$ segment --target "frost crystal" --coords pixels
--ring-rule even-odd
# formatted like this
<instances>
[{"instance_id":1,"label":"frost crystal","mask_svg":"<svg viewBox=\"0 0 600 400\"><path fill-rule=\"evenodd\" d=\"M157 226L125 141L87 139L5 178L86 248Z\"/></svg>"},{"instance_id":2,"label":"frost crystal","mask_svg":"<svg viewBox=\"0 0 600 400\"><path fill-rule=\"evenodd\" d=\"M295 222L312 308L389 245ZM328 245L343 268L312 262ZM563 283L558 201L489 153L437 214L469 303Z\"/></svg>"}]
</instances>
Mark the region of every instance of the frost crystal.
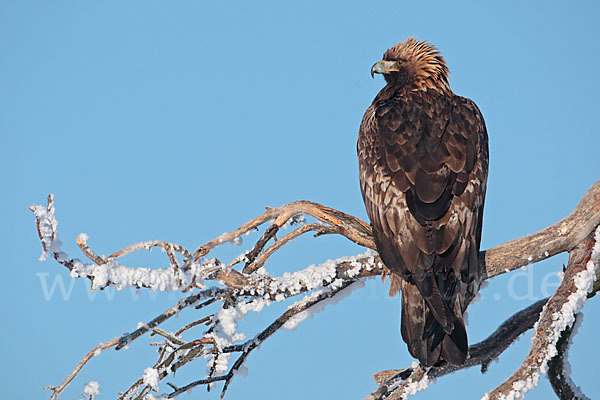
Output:
<instances>
[{"instance_id":1,"label":"frost crystal","mask_svg":"<svg viewBox=\"0 0 600 400\"><path fill-rule=\"evenodd\" d=\"M278 302L284 301L285 299L285 295L281 293L279 293L275 296L275 300Z\"/></svg>"},{"instance_id":2,"label":"frost crystal","mask_svg":"<svg viewBox=\"0 0 600 400\"><path fill-rule=\"evenodd\" d=\"M314 291L309 295L290 306L290 308L314 299L325 291L335 290L343 285L343 280L336 278L338 265L342 263L359 264L358 261L373 253L369 251L367 253L351 257L344 257L328 261L318 266L312 265L303 270L292 273L286 272L282 277L273 277L268 288L270 293L277 293L274 301L282 301L287 297L295 295L305 291ZM246 303L241 303L229 308L220 310L214 318L218 323L214 331L209 336L213 338L219 348L234 344L246 338L245 334L237 331L238 326L237 321L243 320L249 311L260 312L263 307L271 304L270 295L262 288L258 288L255 295L262 296ZM323 310L326 305L336 303L356 289L364 286L364 280L359 280L338 293L331 298L326 299L294 316L284 324L284 329L293 329L301 322L315 313ZM230 353L221 353L216 356L212 354L208 355L209 360L207 366L208 370L214 369L214 373L223 373L228 370L230 357ZM261 267L255 275L259 276L266 274L265 270ZM371 256L367 266L374 267L374 258Z\"/></svg>"},{"instance_id":3,"label":"frost crystal","mask_svg":"<svg viewBox=\"0 0 600 400\"><path fill-rule=\"evenodd\" d=\"M147 393L144 397L143 399L146 400L164 400L168 399L167 395L165 395L157 396L151 393Z\"/></svg>"},{"instance_id":4,"label":"frost crystal","mask_svg":"<svg viewBox=\"0 0 600 400\"><path fill-rule=\"evenodd\" d=\"M44 261L47 259L48 253L56 254L59 260L65 259L66 255L61 251L62 243L58 238L57 229L58 222L57 221L54 214L53 195L50 195L49 202L50 202L49 207L38 205L31 205L29 208L35 215L39 222L38 223L39 232L43 244L45 244L45 248L42 253L39 259L40 261Z\"/></svg>"},{"instance_id":5,"label":"frost crystal","mask_svg":"<svg viewBox=\"0 0 600 400\"><path fill-rule=\"evenodd\" d=\"M429 383L434 383L435 381L434 379L430 379L426 373L420 380L416 381L409 381L405 387L405 391L402 398L406 399L410 395L414 395L418 392L424 390L428 388Z\"/></svg>"},{"instance_id":6,"label":"frost crystal","mask_svg":"<svg viewBox=\"0 0 600 400\"><path fill-rule=\"evenodd\" d=\"M335 304L351 294L355 290L365 286L364 280L359 280L340 291L330 298L325 299L305 310L300 312L289 319L283 326L284 329L289 330L295 330L298 324L317 313L323 311L327 305ZM310 296L306 296L301 300L290 306L290 308L300 305L305 304L310 301L317 298L323 291L314 291Z\"/></svg>"},{"instance_id":7,"label":"frost crystal","mask_svg":"<svg viewBox=\"0 0 600 400\"><path fill-rule=\"evenodd\" d=\"M91 264L85 264L81 261L76 259L72 261L73 266L71 273L71 278L93 278L94 289L104 287L109 283L118 290L122 290L129 287L147 287L156 291L177 291L188 286L194 277L200 276L201 272L206 269L219 266L213 262L207 264L191 263L189 269L175 269L171 266L164 269L136 268L129 267L119 264L117 260L111 259L106 263L101 265Z\"/></svg>"},{"instance_id":8,"label":"frost crystal","mask_svg":"<svg viewBox=\"0 0 600 400\"><path fill-rule=\"evenodd\" d=\"M86 383L84 387L84 393L90 396L95 396L99 395L99 383L96 381L91 381L87 383Z\"/></svg>"},{"instance_id":9,"label":"frost crystal","mask_svg":"<svg viewBox=\"0 0 600 400\"><path fill-rule=\"evenodd\" d=\"M428 377L426 373L420 380L414 381L410 378L407 380L402 380L402 379L395 381L389 389L393 391L401 385L404 384L405 386L404 391L401 396L401 399L407 399L409 395L414 395L418 392L427 389L429 383L434 383L435 379ZM419 364L413 361L411 368L414 370L419 368Z\"/></svg>"},{"instance_id":10,"label":"frost crystal","mask_svg":"<svg viewBox=\"0 0 600 400\"><path fill-rule=\"evenodd\" d=\"M531 374L525 381L518 381L513 383L513 388L507 396L501 396L501 400L521 400L525 398L524 394L528 391L534 389L537 385L539 380L540 374L536 371Z\"/></svg>"},{"instance_id":11,"label":"frost crystal","mask_svg":"<svg viewBox=\"0 0 600 400\"><path fill-rule=\"evenodd\" d=\"M573 339L577 334L577 332L583 320L583 314L581 311L577 316L570 336L568 344L563 357L563 369L567 384L570 388L573 393L578 399L585 400L591 400L583 394L580 387L575 384L571 378L571 366L568 360L567 353L568 355L568 350L573 343Z\"/></svg>"},{"instance_id":12,"label":"frost crystal","mask_svg":"<svg viewBox=\"0 0 600 400\"><path fill-rule=\"evenodd\" d=\"M329 260L317 266L311 265L303 270L292 273L286 272L283 276L274 278L270 285L270 289L274 292L285 292L294 295L302 292L321 288L329 285L333 283L334 288L343 282L341 281L335 282L337 271L337 266L342 263L348 263L351 265L358 264L359 260L364 260L365 256L371 255L372 251L367 251L366 253L350 257L342 257L335 260ZM365 269L373 268L375 265L373 257L369 257L368 261L365 265ZM354 276L360 273L360 268L355 268L350 274Z\"/></svg>"},{"instance_id":13,"label":"frost crystal","mask_svg":"<svg viewBox=\"0 0 600 400\"><path fill-rule=\"evenodd\" d=\"M158 390L160 380L159 377L159 373L157 369L151 368L146 368L144 371L143 379L143 383L149 386L154 390Z\"/></svg>"},{"instance_id":14,"label":"frost crystal","mask_svg":"<svg viewBox=\"0 0 600 400\"><path fill-rule=\"evenodd\" d=\"M46 261L48 252L60 262L70 262L72 268L70 274L72 278L89 278L93 280L94 288L101 288L111 283L118 291L128 287L146 287L156 291L178 291L189 287L192 281L197 282L203 271L219 266L216 260L205 263L194 262L190 264L188 268L175 270L172 266L164 269L132 268L120 264L114 259L109 259L107 263L101 265L91 264L85 264L79 259L69 260L68 256L61 250L62 243L58 239L57 223L56 217L51 195L49 207L34 205L29 208L37 217L41 240L45 248L39 260ZM82 233L77 238L84 243L88 240L88 234ZM149 249L154 242L147 242Z\"/></svg>"},{"instance_id":15,"label":"frost crystal","mask_svg":"<svg viewBox=\"0 0 600 400\"><path fill-rule=\"evenodd\" d=\"M549 350L540 368L541 372L545 373L547 369L547 362L557 354L556 344L561 334L567 327L572 325L575 321L575 316L583 306L587 298L587 294L591 291L595 277L596 264L600 255L600 227L595 230L595 245L592 251L591 257L585 269L573 277L576 289L562 306L561 310L553 315L553 322L551 326L552 331L548 336L549 346ZM535 327L537 329L537 322Z\"/></svg>"},{"instance_id":16,"label":"frost crystal","mask_svg":"<svg viewBox=\"0 0 600 400\"><path fill-rule=\"evenodd\" d=\"M219 321L214 331L207 337L212 337L220 348L233 344L246 338L246 334L237 332L237 321L244 319L249 311L260 312L265 305L269 305L270 301L262 298L258 298L247 303L239 303L234 307L230 307L226 309L221 309L214 318ZM230 357L230 353L219 354L215 358L211 355L207 367L209 371L214 362L215 373L223 373L227 371Z\"/></svg>"}]
</instances>

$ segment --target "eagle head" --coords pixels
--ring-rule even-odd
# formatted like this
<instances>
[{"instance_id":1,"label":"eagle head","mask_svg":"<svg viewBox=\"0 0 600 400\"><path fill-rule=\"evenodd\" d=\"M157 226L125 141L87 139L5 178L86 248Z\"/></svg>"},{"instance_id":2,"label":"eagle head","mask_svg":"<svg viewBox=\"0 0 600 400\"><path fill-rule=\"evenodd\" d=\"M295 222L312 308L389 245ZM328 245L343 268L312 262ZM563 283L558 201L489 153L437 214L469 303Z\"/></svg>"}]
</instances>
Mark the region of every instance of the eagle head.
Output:
<instances>
[{"instance_id":1,"label":"eagle head","mask_svg":"<svg viewBox=\"0 0 600 400\"><path fill-rule=\"evenodd\" d=\"M390 48L385 52L382 60L374 64L370 71L373 78L375 73L383 74L388 84L396 85L405 87L415 90L423 90L432 89L440 91L449 90L448 77L449 71L444 59L436 48L432 45L425 41L418 41L414 37L410 37L406 41L398 43Z\"/></svg>"}]
</instances>

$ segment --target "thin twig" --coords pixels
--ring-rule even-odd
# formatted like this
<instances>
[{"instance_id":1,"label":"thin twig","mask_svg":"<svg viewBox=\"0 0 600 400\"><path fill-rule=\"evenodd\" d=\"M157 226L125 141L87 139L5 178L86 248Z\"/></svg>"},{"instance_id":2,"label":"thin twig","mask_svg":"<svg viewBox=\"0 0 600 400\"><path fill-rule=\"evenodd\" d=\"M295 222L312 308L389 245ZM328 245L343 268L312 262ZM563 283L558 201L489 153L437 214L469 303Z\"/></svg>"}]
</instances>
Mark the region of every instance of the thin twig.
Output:
<instances>
[{"instance_id":1,"label":"thin twig","mask_svg":"<svg viewBox=\"0 0 600 400\"><path fill-rule=\"evenodd\" d=\"M244 273L249 273L256 269L252 267L255 260L262 251L267 242L271 239L274 238L279 229L279 226L272 224L259 239L255 244L253 248L250 250L246 256L246 263L243 270Z\"/></svg>"},{"instance_id":2,"label":"thin twig","mask_svg":"<svg viewBox=\"0 0 600 400\"><path fill-rule=\"evenodd\" d=\"M258 257L254 257L255 261L252 263L250 257L244 268L243 272L247 274L253 272L253 270L257 269L263 266L269 257L283 246L305 233L313 231L321 234L332 233L339 233L339 231L333 227L329 227L319 223L310 223L301 226L281 238L259 254Z\"/></svg>"},{"instance_id":3,"label":"thin twig","mask_svg":"<svg viewBox=\"0 0 600 400\"><path fill-rule=\"evenodd\" d=\"M206 322L210 321L213 315L214 314L211 314L200 319L192 322L186 325L177 331L175 334L177 336L181 335L182 333L191 328L200 324L206 323Z\"/></svg>"},{"instance_id":4,"label":"thin twig","mask_svg":"<svg viewBox=\"0 0 600 400\"><path fill-rule=\"evenodd\" d=\"M189 296L181 300L176 304L149 322L143 325L131 333L125 335L120 338L116 350L120 350L131 342L178 313L180 311L194 304L199 301L210 297L214 297L219 294L224 293L225 289L212 288Z\"/></svg>"},{"instance_id":5,"label":"thin twig","mask_svg":"<svg viewBox=\"0 0 600 400\"><path fill-rule=\"evenodd\" d=\"M85 364L93 357L99 355L103 351L114 346L119 342L119 338L115 338L110 341L105 343L101 343L88 352L76 366L73 370L59 386L49 386L42 388L45 390L52 390L53 394L51 395L50 400L54 400L57 399L74 378L77 376Z\"/></svg>"},{"instance_id":6,"label":"thin twig","mask_svg":"<svg viewBox=\"0 0 600 400\"><path fill-rule=\"evenodd\" d=\"M107 261L103 258L95 253L87 244L87 238L82 235L81 234L76 238L76 242L82 252L92 261L98 265L104 265Z\"/></svg>"},{"instance_id":7,"label":"thin twig","mask_svg":"<svg viewBox=\"0 0 600 400\"><path fill-rule=\"evenodd\" d=\"M266 328L255 337L242 344L227 346L220 350L220 353L243 352L236 360L226 375L214 377L209 377L212 381L207 382L207 379L196 381L182 387L169 394L168 398L173 398L199 385L210 383L219 380L225 380L225 384L221 393L221 398L224 397L232 378L235 376L235 372L239 370L250 353L257 348L288 321L294 316L325 300L334 296L354 283L354 279L343 283L340 287L321 293L313 298L291 307Z\"/></svg>"},{"instance_id":8,"label":"thin twig","mask_svg":"<svg viewBox=\"0 0 600 400\"><path fill-rule=\"evenodd\" d=\"M173 392L168 395L167 398L173 398L177 396L182 393L184 393L200 385L206 385L215 382L222 381L227 379L226 374L221 376L211 377L204 379L198 380L190 383L184 386L179 388Z\"/></svg>"},{"instance_id":9,"label":"thin twig","mask_svg":"<svg viewBox=\"0 0 600 400\"><path fill-rule=\"evenodd\" d=\"M191 260L193 255L183 246L173 243L162 241L153 240L151 241L139 242L126 247L113 253L106 258L111 259L116 259L131 254L140 250L150 250L154 247L160 247L164 248L168 255L172 264L178 264L172 251L175 251L183 255L185 260Z\"/></svg>"},{"instance_id":10,"label":"thin twig","mask_svg":"<svg viewBox=\"0 0 600 400\"><path fill-rule=\"evenodd\" d=\"M185 345L188 343L184 341L165 331L159 328L154 328L152 332L151 337L153 334L157 334L165 338L174 344L181 346Z\"/></svg>"},{"instance_id":11,"label":"thin twig","mask_svg":"<svg viewBox=\"0 0 600 400\"><path fill-rule=\"evenodd\" d=\"M251 230L270 220L275 219L275 222L270 226L276 225L278 229L282 226L293 216L300 213L308 214L327 224L334 225L346 225L355 230L352 234L348 229L349 239L354 241L366 247L375 248L373 240L370 234L371 232L370 226L363 221L355 217L319 204L314 202L306 201L297 201L281 206L267 209L265 213L249 221L233 231L225 233L197 248L194 257L197 259L206 255L214 248L224 243L229 242Z\"/></svg>"}]
</instances>

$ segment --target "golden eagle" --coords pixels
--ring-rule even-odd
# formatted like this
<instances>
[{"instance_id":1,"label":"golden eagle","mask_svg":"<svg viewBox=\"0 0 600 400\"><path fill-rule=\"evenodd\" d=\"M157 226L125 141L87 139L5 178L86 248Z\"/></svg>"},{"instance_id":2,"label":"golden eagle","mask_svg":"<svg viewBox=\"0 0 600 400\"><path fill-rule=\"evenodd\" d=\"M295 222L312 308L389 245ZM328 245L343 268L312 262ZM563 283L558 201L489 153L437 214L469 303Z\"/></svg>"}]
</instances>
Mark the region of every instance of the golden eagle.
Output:
<instances>
[{"instance_id":1,"label":"golden eagle","mask_svg":"<svg viewBox=\"0 0 600 400\"><path fill-rule=\"evenodd\" d=\"M387 84L378 94L364 115L359 132L358 153L361 191L373 229L376 246L382 260L391 273L392 286L389 293L393 295L400 287L402 294L401 335L412 355L424 366L440 365L443 361L456 365L464 364L469 345L462 315L478 290L481 278L478 255L480 246L484 202L488 169L488 139L484 120L478 108L472 100L455 95L449 87L447 65L435 46L410 38L393 46L384 53L383 59L372 67L371 74L383 74Z\"/></svg>"}]
</instances>

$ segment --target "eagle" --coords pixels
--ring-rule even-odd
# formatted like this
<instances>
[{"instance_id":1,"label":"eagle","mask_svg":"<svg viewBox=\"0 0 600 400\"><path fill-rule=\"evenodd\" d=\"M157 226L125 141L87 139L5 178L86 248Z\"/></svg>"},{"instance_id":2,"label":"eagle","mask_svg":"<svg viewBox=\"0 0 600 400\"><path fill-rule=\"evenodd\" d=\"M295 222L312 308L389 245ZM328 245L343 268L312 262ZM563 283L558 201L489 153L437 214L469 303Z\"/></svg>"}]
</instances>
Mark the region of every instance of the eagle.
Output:
<instances>
[{"instance_id":1,"label":"eagle","mask_svg":"<svg viewBox=\"0 0 600 400\"><path fill-rule=\"evenodd\" d=\"M487 131L482 114L473 101L453 93L448 82L449 70L443 57L433 45L412 37L388 49L381 60L373 65L370 75L383 74L386 84L367 109L360 126L357 146L361 192L372 227L376 248L391 277L390 295L401 289L401 334L411 355L425 367L438 366L448 363L458 366L465 363L468 352L468 342L463 315L470 301L477 293L482 278L479 259L483 212L489 161Z\"/></svg>"}]
</instances>

